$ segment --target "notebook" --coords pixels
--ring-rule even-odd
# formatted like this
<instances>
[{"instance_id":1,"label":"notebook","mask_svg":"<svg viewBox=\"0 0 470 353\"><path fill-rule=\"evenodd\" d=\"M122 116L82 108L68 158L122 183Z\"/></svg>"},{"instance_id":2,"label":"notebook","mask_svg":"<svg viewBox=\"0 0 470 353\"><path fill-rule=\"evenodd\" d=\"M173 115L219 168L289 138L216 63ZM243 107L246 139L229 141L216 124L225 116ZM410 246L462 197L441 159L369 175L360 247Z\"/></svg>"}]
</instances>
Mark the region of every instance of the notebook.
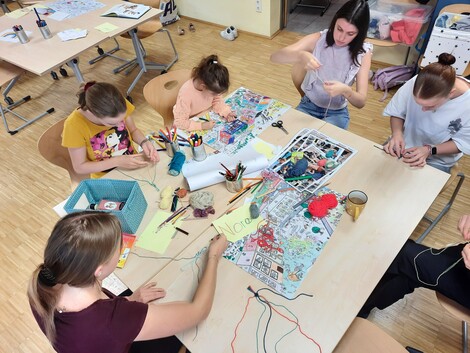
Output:
<instances>
[{"instance_id":1,"label":"notebook","mask_svg":"<svg viewBox=\"0 0 470 353\"><path fill-rule=\"evenodd\" d=\"M100 16L111 17L127 18L138 19L148 11L149 11L151 7L146 5L130 3L125 4L121 4L114 6Z\"/></svg>"}]
</instances>

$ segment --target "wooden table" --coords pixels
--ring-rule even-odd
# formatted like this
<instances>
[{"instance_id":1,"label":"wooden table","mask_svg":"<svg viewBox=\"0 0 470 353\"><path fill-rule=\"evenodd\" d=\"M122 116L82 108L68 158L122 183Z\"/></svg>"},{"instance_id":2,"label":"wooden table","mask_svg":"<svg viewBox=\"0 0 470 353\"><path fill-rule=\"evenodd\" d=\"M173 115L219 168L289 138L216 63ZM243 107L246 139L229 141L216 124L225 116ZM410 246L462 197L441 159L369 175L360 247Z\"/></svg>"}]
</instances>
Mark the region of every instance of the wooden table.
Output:
<instances>
[{"instance_id":1,"label":"wooden table","mask_svg":"<svg viewBox=\"0 0 470 353\"><path fill-rule=\"evenodd\" d=\"M164 254L159 254L136 247L132 251L142 256L151 256L152 258L140 257L134 254L130 255L123 269L116 269L115 274L130 288L134 290L148 281L171 262L171 258L178 257L184 249L210 228L212 222L234 206L234 204L228 205L227 201L234 195L227 190L223 182L203 189L212 192L215 196L214 208L217 212L205 219L185 221L181 227L190 232L188 236L178 232ZM295 133L305 126L310 126L314 128L319 128L325 124L323 121L311 117L294 109L290 109L282 117L285 127L290 134L286 135L282 130L270 126L260 137L265 141L281 146L286 145ZM157 175L155 182L160 190L169 185L173 187L187 187L182 174L176 177L167 174L170 159L165 152L160 152L161 161L157 165ZM148 204L147 210L136 235L140 235L159 209L160 193L147 183L139 182L141 188ZM152 180L155 173L154 166L132 171L125 171L126 176L116 169L106 175L107 178L129 180L129 175L137 179ZM186 148L186 158L192 158L191 152ZM185 197L183 205L187 205L188 197Z\"/></svg>"},{"instance_id":2,"label":"wooden table","mask_svg":"<svg viewBox=\"0 0 470 353\"><path fill-rule=\"evenodd\" d=\"M99 0L105 7L89 12L85 14L61 21L47 20L47 24L52 33L53 37L47 40L43 38L36 24L37 17L33 11L18 19L13 19L7 16L0 16L0 31L10 28L14 25L22 25L25 30L34 32L29 36L30 40L27 44L0 42L0 59L6 61L38 75L42 75L66 63L72 68L79 82L85 82L78 65L78 58L80 54L108 39L119 35L125 32L133 33L132 29L158 15L163 11L153 8L138 19L132 19L100 17L106 10L122 2L115 0ZM72 28L88 29L87 37L64 42L58 37L57 33ZM111 32L104 33L94 28L106 21L119 27Z\"/></svg>"},{"instance_id":3,"label":"wooden table","mask_svg":"<svg viewBox=\"0 0 470 353\"><path fill-rule=\"evenodd\" d=\"M374 147L375 143L329 124L324 124L318 128L323 133L356 149L358 153L332 177L330 187L345 194L354 189L364 190L370 197L366 207L356 223L345 213L334 233L297 292L313 293L313 298L302 297L294 301L288 301L266 291L261 293L275 303L285 305L297 316L302 330L320 345L324 353L332 352L372 290L442 188L449 176L441 171L428 166L421 169L410 168L401 161ZM222 259L219 267L217 287L213 308L207 320L194 329L177 335L192 353L231 352L230 344L234 336L235 327L243 315L248 298L254 295L246 289L250 285L256 290L265 285L227 260ZM191 299L197 284L196 271L189 261L171 261L152 279L168 291L165 301ZM234 352L254 352L256 348L256 327L264 306L252 299L246 316L240 325L234 345ZM282 340L277 349L292 352L319 352L319 347L296 331ZM296 326L274 313L267 337L267 352L274 352L274 345L281 337ZM208 228L179 254L178 258L190 258L207 245L216 232L215 228ZM275 138L273 130L269 129L260 136L266 139ZM295 134L298 130L289 127L292 120L282 117L290 133ZM262 334L267 320L266 315L259 330ZM316 127L314 119L303 127ZM290 314L280 308L276 308L291 318ZM258 346L263 351L261 339Z\"/></svg>"}]
</instances>

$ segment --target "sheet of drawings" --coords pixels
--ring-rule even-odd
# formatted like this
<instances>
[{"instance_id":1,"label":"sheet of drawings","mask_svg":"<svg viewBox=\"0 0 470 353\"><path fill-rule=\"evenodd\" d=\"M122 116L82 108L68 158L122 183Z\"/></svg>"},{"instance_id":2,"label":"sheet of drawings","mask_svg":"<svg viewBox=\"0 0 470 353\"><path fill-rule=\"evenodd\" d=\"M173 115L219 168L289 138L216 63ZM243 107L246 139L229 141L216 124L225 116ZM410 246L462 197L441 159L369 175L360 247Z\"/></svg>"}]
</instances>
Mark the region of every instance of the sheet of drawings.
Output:
<instances>
[{"instance_id":1,"label":"sheet of drawings","mask_svg":"<svg viewBox=\"0 0 470 353\"><path fill-rule=\"evenodd\" d=\"M229 123L217 114L213 112L209 112L207 117L217 122L212 130L197 133L204 136L204 143L221 152L230 155L234 155L244 147L254 138L262 132L290 108L290 106L281 102L266 96L255 93L245 88L240 87L227 98L226 102L235 114L237 118L234 122Z\"/></svg>"},{"instance_id":2,"label":"sheet of drawings","mask_svg":"<svg viewBox=\"0 0 470 353\"><path fill-rule=\"evenodd\" d=\"M224 257L278 292L290 298L294 297L297 289L305 278L308 272L331 236L345 210L345 200L344 196L326 188L321 189L316 197L329 193L334 193L339 202L337 207L330 210L328 215L321 219L312 218L306 209L305 205L293 208L302 198L300 193L280 178L276 172L267 169L262 172L264 182L258 190L251 201L256 203L260 209L260 214L263 219L258 226L258 231L249 235L238 241L230 244L225 252Z\"/></svg>"},{"instance_id":3,"label":"sheet of drawings","mask_svg":"<svg viewBox=\"0 0 470 353\"><path fill-rule=\"evenodd\" d=\"M314 192L318 187L322 185L348 161L356 152L354 149L323 134L316 130L310 129L301 129L290 142L276 157L274 162L270 167L278 173L282 178L298 178L298 180L288 181L289 184L301 192Z\"/></svg>"},{"instance_id":4,"label":"sheet of drawings","mask_svg":"<svg viewBox=\"0 0 470 353\"><path fill-rule=\"evenodd\" d=\"M67 13L70 14L68 18L72 18L104 7L106 4L93 0L59 0L54 2L46 4L51 8L56 11Z\"/></svg>"}]
</instances>

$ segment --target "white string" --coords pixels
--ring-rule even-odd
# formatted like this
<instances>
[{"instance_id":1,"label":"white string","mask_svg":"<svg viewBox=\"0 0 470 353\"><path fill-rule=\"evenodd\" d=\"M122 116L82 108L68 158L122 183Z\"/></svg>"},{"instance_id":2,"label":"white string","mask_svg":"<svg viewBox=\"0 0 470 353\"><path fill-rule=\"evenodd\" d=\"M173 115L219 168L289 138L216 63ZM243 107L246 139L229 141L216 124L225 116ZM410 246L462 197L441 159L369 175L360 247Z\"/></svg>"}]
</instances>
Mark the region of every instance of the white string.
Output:
<instances>
[{"instance_id":1,"label":"white string","mask_svg":"<svg viewBox=\"0 0 470 353\"><path fill-rule=\"evenodd\" d=\"M428 248L422 251L415 256L413 261L414 263L415 270L418 281L425 285L434 287L438 286L440 278L446 273L448 272L460 262L463 258L464 257L461 257L438 276L435 284L427 283L420 279L416 262L418 257L425 252L429 251L431 255L436 256L440 255L441 254L447 249L452 246L455 246L461 244L459 243L453 243L455 244L450 244L448 245L443 249L436 253L434 253L432 248ZM465 243L468 244L469 242Z\"/></svg>"},{"instance_id":2,"label":"white string","mask_svg":"<svg viewBox=\"0 0 470 353\"><path fill-rule=\"evenodd\" d=\"M330 107L332 101L332 97L330 94L329 102L324 114L323 118L324 120L327 116L328 111ZM324 81L319 77L318 70L314 70L315 73L318 79L319 80L320 80L323 85L325 85L325 81Z\"/></svg>"}]
</instances>

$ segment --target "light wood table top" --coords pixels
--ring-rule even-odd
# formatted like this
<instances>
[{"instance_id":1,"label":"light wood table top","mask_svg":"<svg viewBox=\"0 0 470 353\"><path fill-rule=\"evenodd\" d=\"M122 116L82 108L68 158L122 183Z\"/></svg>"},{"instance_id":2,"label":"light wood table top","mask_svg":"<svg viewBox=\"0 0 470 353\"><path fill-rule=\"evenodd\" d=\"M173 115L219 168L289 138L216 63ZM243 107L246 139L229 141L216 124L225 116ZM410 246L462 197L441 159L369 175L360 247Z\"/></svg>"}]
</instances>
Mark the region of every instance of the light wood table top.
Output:
<instances>
[{"instance_id":1,"label":"light wood table top","mask_svg":"<svg viewBox=\"0 0 470 353\"><path fill-rule=\"evenodd\" d=\"M213 192L214 196L214 204L215 214L205 219L184 221L181 228L189 232L188 236L178 232L163 255L133 246L133 252L143 256L149 256L153 258L140 257L134 254L130 255L123 269L116 269L115 274L130 288L134 290L147 282L183 251L187 246L210 228L212 222L238 203L227 205L228 200L235 195L227 190L223 182L200 190ZM311 117L294 109L290 109L282 117L286 130L291 134L287 135L281 130L270 126L259 136L264 140L270 143L283 146L304 126L311 126L318 129L326 123L322 121ZM155 182L160 190L169 185L173 187L187 187L182 174L176 177L167 174L170 159L165 152L160 152L161 161L157 165ZM139 228L136 233L137 237L141 234L159 209L160 193L147 183L139 182L141 188L148 204L147 210ZM155 174L154 166L132 171L124 171L127 177L116 169L107 174L105 178L129 180L131 175L134 179L152 180ZM185 148L186 158L192 158L190 148ZM183 206L188 204L189 195L183 199Z\"/></svg>"},{"instance_id":2,"label":"light wood table top","mask_svg":"<svg viewBox=\"0 0 470 353\"><path fill-rule=\"evenodd\" d=\"M293 301L288 301L266 291L259 293L275 303L285 305L298 317L302 330L320 345L324 353L332 352L372 290L446 182L448 175L429 166L421 169L410 168L401 161L386 154L374 146L373 142L329 124L325 124L318 129L325 134L356 149L358 153L333 176L329 187L345 194L354 189L360 189L367 193L369 200L364 211L356 222L345 213L334 233L297 292L313 293L313 298L302 297ZM235 327L243 315L248 298L253 295L246 289L250 284L256 290L265 285L227 260L222 259L219 268L215 301L209 317L195 329L177 335L193 353L231 352L230 344L234 336ZM189 260L171 262L153 278L160 286L167 289L166 301L191 299L197 284L196 270ZM256 348L256 330L263 306L252 299L246 315L240 326L235 343L235 352L254 352ZM281 341L277 349L301 352L320 352L314 343L303 336L297 330ZM294 324L273 313L267 338L267 351L273 352L275 343L285 334L294 328ZM179 254L178 258L190 258L207 245L217 231L211 227ZM259 348L262 352L262 335L267 319L265 315L260 328ZM284 309L276 308L288 316L292 318Z\"/></svg>"},{"instance_id":3,"label":"light wood table top","mask_svg":"<svg viewBox=\"0 0 470 353\"><path fill-rule=\"evenodd\" d=\"M122 2L115 0L98 0L107 6L79 16L61 21L48 20L44 17L53 36L50 40L43 38L36 24L37 19L33 10L21 18L15 19L5 16L0 16L0 31L11 29L13 25L22 25L24 30L32 32L29 42L25 44L5 42L0 41L0 58L35 74L42 75L76 58L82 53L108 39L128 31L160 14L161 10L152 8L139 19L129 19L105 17L100 17L106 10ZM87 37L64 42L58 37L57 33L72 28L88 29ZM94 28L105 22L113 23L118 29L105 33Z\"/></svg>"}]
</instances>

